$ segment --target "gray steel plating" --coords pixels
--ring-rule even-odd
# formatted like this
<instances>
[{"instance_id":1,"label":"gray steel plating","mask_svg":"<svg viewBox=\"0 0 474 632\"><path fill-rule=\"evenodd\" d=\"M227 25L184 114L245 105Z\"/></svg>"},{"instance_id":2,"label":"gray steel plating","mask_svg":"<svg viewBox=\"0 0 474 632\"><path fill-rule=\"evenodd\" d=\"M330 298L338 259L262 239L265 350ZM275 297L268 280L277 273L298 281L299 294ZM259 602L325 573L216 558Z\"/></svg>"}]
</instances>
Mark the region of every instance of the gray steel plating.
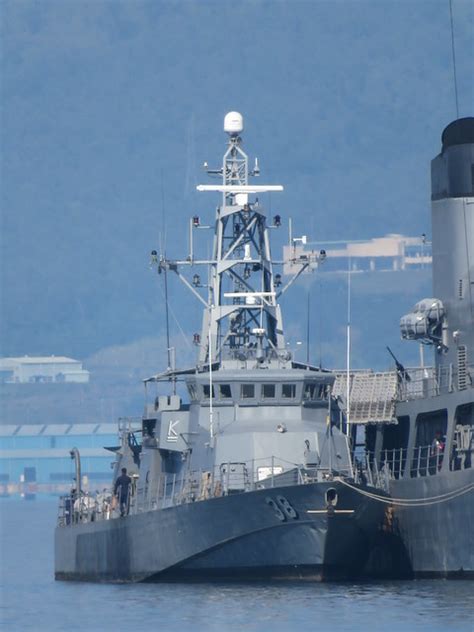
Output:
<instances>
[{"instance_id":1,"label":"gray steel plating","mask_svg":"<svg viewBox=\"0 0 474 632\"><path fill-rule=\"evenodd\" d=\"M434 351L435 369L399 370L399 396L396 406L397 426L380 425L375 431L368 431L369 449L374 449L380 467L386 466L390 478L388 488L394 500L394 510L400 534L408 552L414 576L449 577L474 577L474 242L474 117L455 120L444 130L442 151L432 162L433 298L421 301L413 319L409 316L402 319L402 336L422 341ZM432 305L436 310L426 313Z\"/></svg>"},{"instance_id":2,"label":"gray steel plating","mask_svg":"<svg viewBox=\"0 0 474 632\"><path fill-rule=\"evenodd\" d=\"M167 579L255 578L263 577L278 578L347 579L361 574L384 518L384 509L381 504L362 497L336 481L283 487L220 497L116 519L76 524L69 527L58 528L56 538L56 579L123 582L156 581ZM338 498L336 506L328 509L326 492L334 489Z\"/></svg>"}]
</instances>

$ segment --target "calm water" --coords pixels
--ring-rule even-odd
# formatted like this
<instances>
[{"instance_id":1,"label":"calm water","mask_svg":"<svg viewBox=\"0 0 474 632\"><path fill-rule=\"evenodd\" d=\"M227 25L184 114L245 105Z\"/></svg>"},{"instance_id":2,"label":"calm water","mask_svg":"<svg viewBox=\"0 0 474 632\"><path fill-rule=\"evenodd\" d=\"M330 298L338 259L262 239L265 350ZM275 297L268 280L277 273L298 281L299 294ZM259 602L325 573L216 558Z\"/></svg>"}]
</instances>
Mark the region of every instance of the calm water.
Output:
<instances>
[{"instance_id":1,"label":"calm water","mask_svg":"<svg viewBox=\"0 0 474 632\"><path fill-rule=\"evenodd\" d=\"M1 628L10 631L63 631L86 630L90 632L109 630L117 632L147 630L200 631L234 631L276 632L296 630L367 631L455 631L472 632L474 628L474 582L460 581L430 581L327 584L298 583L218 584L95 585L91 584L55 582L53 578L53 535L56 513L56 499L27 501L4 499L0 501L1 521Z\"/></svg>"}]
</instances>

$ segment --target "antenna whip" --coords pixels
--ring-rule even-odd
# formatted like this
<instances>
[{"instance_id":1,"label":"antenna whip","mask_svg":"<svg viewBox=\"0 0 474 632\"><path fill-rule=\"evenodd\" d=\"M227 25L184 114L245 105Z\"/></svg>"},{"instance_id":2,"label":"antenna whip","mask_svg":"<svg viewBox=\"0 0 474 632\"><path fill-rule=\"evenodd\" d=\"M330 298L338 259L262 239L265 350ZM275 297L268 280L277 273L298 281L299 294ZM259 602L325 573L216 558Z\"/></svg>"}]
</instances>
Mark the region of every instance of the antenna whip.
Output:
<instances>
[{"instance_id":1,"label":"antenna whip","mask_svg":"<svg viewBox=\"0 0 474 632\"><path fill-rule=\"evenodd\" d=\"M168 291L167 274L167 269L165 265L164 270L164 275L165 297L165 303L166 325L166 333L167 349L168 369L172 368L171 367L171 357L170 340L169 317Z\"/></svg>"},{"instance_id":2,"label":"antenna whip","mask_svg":"<svg viewBox=\"0 0 474 632\"><path fill-rule=\"evenodd\" d=\"M455 93L456 113L456 117L459 118L458 90L457 81L456 61L455 50L454 28L453 17L452 4L452 0L449 0L450 17L451 33L452 55L453 66L454 88Z\"/></svg>"}]
</instances>

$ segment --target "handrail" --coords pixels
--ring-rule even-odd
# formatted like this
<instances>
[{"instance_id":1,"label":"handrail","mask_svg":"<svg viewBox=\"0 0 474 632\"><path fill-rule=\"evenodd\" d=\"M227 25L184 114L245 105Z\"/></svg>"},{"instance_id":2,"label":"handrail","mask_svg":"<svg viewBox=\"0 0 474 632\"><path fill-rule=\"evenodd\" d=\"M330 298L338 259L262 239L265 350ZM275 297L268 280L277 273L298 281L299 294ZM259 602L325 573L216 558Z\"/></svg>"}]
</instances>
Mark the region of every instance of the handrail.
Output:
<instances>
[{"instance_id":1,"label":"handrail","mask_svg":"<svg viewBox=\"0 0 474 632\"><path fill-rule=\"evenodd\" d=\"M444 445L433 444L417 446L410 452L405 448L383 449L377 459L375 453L368 451L355 459L354 467L349 466L337 471L324 466L308 467L273 456L248 461L222 463L209 470L195 470L182 473L161 474L152 485L135 481L128 496L127 514L131 515L224 496L277 487L300 485L332 480L337 475L360 484L366 484L389 492L390 481L408 475L413 478L437 475L442 470L445 453ZM70 526L78 523L113 519L120 517L119 503L115 503L111 489L93 494L84 493L59 497L58 526ZM454 449L449 468L454 468L458 454ZM471 467L471 461L466 459L457 467Z\"/></svg>"},{"instance_id":2,"label":"handrail","mask_svg":"<svg viewBox=\"0 0 474 632\"><path fill-rule=\"evenodd\" d=\"M304 485L316 482L332 480L336 475L352 479L352 470L350 465L337 471L324 467L308 467L273 456L268 458L254 459L249 461L220 463L211 470L198 470L186 472L182 475L174 473L160 475L152 485L138 481L138 485L133 484L128 497L127 514L132 515L188 503L264 489L297 485ZM118 504L114 502L113 492L108 490L94 495L82 494L80 498L70 496L61 496L59 505L58 526L70 526L78 523L114 519L120 516Z\"/></svg>"},{"instance_id":3,"label":"handrail","mask_svg":"<svg viewBox=\"0 0 474 632\"><path fill-rule=\"evenodd\" d=\"M446 366L408 368L400 379L398 389L398 399L403 401L436 396L458 390L457 373L452 364ZM474 364L467 367L468 382L470 377L470 384L468 383L467 388L473 388L472 377L474 374Z\"/></svg>"},{"instance_id":4,"label":"handrail","mask_svg":"<svg viewBox=\"0 0 474 632\"><path fill-rule=\"evenodd\" d=\"M388 481L402 478L406 473L408 455L408 450L404 448L385 449L380 452L378 461L374 452L366 452L362 458L358 460L359 470L367 476L370 483L377 487L388 488ZM415 478L435 475L442 469L445 449L443 444L438 445L434 443L429 445L417 446L412 450L409 471L410 478Z\"/></svg>"}]
</instances>

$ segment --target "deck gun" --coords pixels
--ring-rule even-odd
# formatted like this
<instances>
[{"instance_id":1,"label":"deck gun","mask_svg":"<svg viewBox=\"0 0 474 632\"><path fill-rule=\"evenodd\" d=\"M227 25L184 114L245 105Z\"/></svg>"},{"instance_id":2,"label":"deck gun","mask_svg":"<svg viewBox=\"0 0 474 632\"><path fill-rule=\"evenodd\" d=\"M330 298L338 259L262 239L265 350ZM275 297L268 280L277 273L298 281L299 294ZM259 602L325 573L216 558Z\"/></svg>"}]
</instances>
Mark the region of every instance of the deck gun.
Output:
<instances>
[{"instance_id":1,"label":"deck gun","mask_svg":"<svg viewBox=\"0 0 474 632\"><path fill-rule=\"evenodd\" d=\"M392 357L395 363L397 373L400 378L400 379L404 379L405 381L410 382L411 378L404 366L400 363L390 348L390 347L386 346L386 348L389 353Z\"/></svg>"}]
</instances>

